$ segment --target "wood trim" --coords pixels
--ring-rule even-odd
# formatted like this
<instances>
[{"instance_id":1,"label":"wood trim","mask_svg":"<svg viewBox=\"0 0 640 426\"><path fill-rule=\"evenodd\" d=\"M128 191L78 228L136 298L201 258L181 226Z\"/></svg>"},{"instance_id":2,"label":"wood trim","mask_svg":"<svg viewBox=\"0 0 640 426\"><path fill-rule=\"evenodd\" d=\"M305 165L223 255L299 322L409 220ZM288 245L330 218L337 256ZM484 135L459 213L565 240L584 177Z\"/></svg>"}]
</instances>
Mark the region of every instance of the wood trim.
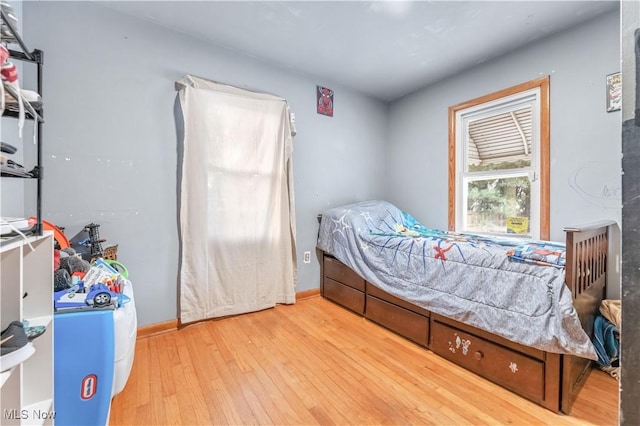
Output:
<instances>
[{"instance_id":1,"label":"wood trim","mask_svg":"<svg viewBox=\"0 0 640 426\"><path fill-rule=\"evenodd\" d=\"M461 103L450 107L450 110L458 111L472 107L504 97L510 96L522 92L540 87L541 87L546 83L548 88L549 76L545 76L504 89L467 101Z\"/></svg>"},{"instance_id":2,"label":"wood trim","mask_svg":"<svg viewBox=\"0 0 640 426\"><path fill-rule=\"evenodd\" d=\"M314 288L316 289L312 289L299 292L296 293L296 301L299 301L313 297L319 296L320 294L320 288Z\"/></svg>"},{"instance_id":3,"label":"wood trim","mask_svg":"<svg viewBox=\"0 0 640 426\"><path fill-rule=\"evenodd\" d=\"M448 231L455 231L456 195L456 139L455 131L457 123L456 122L456 114L459 108L454 106L449 108L449 151L448 156L449 170L448 179L449 183L448 216Z\"/></svg>"},{"instance_id":4,"label":"wood trim","mask_svg":"<svg viewBox=\"0 0 640 426\"><path fill-rule=\"evenodd\" d=\"M179 323L179 319L172 319L174 320L163 321L165 322L156 323L140 327L137 330L137 339L140 339L159 334L171 331L177 330Z\"/></svg>"},{"instance_id":5,"label":"wood trim","mask_svg":"<svg viewBox=\"0 0 640 426\"><path fill-rule=\"evenodd\" d=\"M534 80L539 82L540 94L540 142L539 146L540 152L540 239L545 240L550 240L550 77L547 76Z\"/></svg>"},{"instance_id":6,"label":"wood trim","mask_svg":"<svg viewBox=\"0 0 640 426\"><path fill-rule=\"evenodd\" d=\"M449 169L448 178L449 182L448 217L448 230L455 231L456 195L456 131L456 115L458 111L469 108L498 99L536 88L540 89L540 185L540 238L547 241L550 237L550 120L550 77L546 76L520 84L449 107L449 150L448 157Z\"/></svg>"}]
</instances>

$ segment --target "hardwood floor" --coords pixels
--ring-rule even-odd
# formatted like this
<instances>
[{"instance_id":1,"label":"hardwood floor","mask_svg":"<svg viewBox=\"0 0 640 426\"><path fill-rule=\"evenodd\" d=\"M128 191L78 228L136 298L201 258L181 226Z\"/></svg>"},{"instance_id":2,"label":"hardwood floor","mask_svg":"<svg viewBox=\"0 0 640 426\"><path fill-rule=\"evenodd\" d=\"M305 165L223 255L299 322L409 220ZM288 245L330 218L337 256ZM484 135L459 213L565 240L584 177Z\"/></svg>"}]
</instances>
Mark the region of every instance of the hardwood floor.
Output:
<instances>
[{"instance_id":1,"label":"hardwood floor","mask_svg":"<svg viewBox=\"0 0 640 426\"><path fill-rule=\"evenodd\" d=\"M590 375L575 404L570 416L557 415L455 365L371 322L319 297L312 297L291 305L239 316L199 323L174 331L138 340L133 368L127 386L112 402L110 424L153 425L271 424L275 425L340 424L421 424L444 425L483 424L617 425L618 412L618 381L596 369Z\"/></svg>"}]
</instances>

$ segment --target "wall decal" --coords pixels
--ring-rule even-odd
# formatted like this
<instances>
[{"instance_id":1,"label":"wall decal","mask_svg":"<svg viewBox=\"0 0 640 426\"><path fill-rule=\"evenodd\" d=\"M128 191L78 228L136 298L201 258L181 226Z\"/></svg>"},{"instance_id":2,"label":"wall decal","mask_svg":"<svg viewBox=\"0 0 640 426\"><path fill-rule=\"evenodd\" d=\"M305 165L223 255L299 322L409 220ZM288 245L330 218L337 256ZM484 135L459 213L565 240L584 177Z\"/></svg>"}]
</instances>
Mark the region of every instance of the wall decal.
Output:
<instances>
[{"instance_id":1,"label":"wall decal","mask_svg":"<svg viewBox=\"0 0 640 426\"><path fill-rule=\"evenodd\" d=\"M317 113L331 117L333 117L333 110L334 94L333 90L321 86L317 86Z\"/></svg>"}]
</instances>

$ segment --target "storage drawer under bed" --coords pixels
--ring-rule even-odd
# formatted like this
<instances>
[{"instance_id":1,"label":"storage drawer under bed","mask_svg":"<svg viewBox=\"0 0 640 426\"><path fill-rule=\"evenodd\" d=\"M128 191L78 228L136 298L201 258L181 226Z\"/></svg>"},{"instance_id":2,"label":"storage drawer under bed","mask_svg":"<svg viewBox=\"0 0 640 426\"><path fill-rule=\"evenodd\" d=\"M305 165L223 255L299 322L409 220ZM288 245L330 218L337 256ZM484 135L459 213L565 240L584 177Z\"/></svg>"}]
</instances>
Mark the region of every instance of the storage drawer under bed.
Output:
<instances>
[{"instance_id":1,"label":"storage drawer under bed","mask_svg":"<svg viewBox=\"0 0 640 426\"><path fill-rule=\"evenodd\" d=\"M332 257L324 256L323 260L322 295L327 298L361 315L364 315L365 305L365 280L345 265L338 260Z\"/></svg>"},{"instance_id":2,"label":"storage drawer under bed","mask_svg":"<svg viewBox=\"0 0 640 426\"><path fill-rule=\"evenodd\" d=\"M359 291L349 286L345 285L330 278L324 277L324 287L323 296L361 315L364 315L365 297L364 292Z\"/></svg>"},{"instance_id":3,"label":"storage drawer under bed","mask_svg":"<svg viewBox=\"0 0 640 426\"><path fill-rule=\"evenodd\" d=\"M544 400L545 394L545 365L543 361L513 350L447 324L438 320L438 316L432 315L430 349L435 353L464 367L469 370L478 374L519 394L538 401Z\"/></svg>"},{"instance_id":4,"label":"storage drawer under bed","mask_svg":"<svg viewBox=\"0 0 640 426\"><path fill-rule=\"evenodd\" d=\"M324 266L323 270L324 276L363 292L365 291L365 280L345 265L335 258L324 256Z\"/></svg>"},{"instance_id":5,"label":"storage drawer under bed","mask_svg":"<svg viewBox=\"0 0 640 426\"><path fill-rule=\"evenodd\" d=\"M429 331L429 318L378 298L367 294L365 317L375 322L424 347L428 347Z\"/></svg>"}]
</instances>

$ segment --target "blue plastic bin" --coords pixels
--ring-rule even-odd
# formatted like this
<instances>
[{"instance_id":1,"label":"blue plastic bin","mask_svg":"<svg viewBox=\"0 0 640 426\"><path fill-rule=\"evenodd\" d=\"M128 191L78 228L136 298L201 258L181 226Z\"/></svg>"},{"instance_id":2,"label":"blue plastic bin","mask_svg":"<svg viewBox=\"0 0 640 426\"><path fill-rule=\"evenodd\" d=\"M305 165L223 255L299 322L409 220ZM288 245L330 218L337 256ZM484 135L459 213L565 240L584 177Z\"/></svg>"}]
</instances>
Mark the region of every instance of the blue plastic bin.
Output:
<instances>
[{"instance_id":1,"label":"blue plastic bin","mask_svg":"<svg viewBox=\"0 0 640 426\"><path fill-rule=\"evenodd\" d=\"M69 313L55 313L54 319L54 407L56 414L55 423L62 426L71 425L107 425L111 401L114 372L114 322L112 310L93 310Z\"/></svg>"}]
</instances>

